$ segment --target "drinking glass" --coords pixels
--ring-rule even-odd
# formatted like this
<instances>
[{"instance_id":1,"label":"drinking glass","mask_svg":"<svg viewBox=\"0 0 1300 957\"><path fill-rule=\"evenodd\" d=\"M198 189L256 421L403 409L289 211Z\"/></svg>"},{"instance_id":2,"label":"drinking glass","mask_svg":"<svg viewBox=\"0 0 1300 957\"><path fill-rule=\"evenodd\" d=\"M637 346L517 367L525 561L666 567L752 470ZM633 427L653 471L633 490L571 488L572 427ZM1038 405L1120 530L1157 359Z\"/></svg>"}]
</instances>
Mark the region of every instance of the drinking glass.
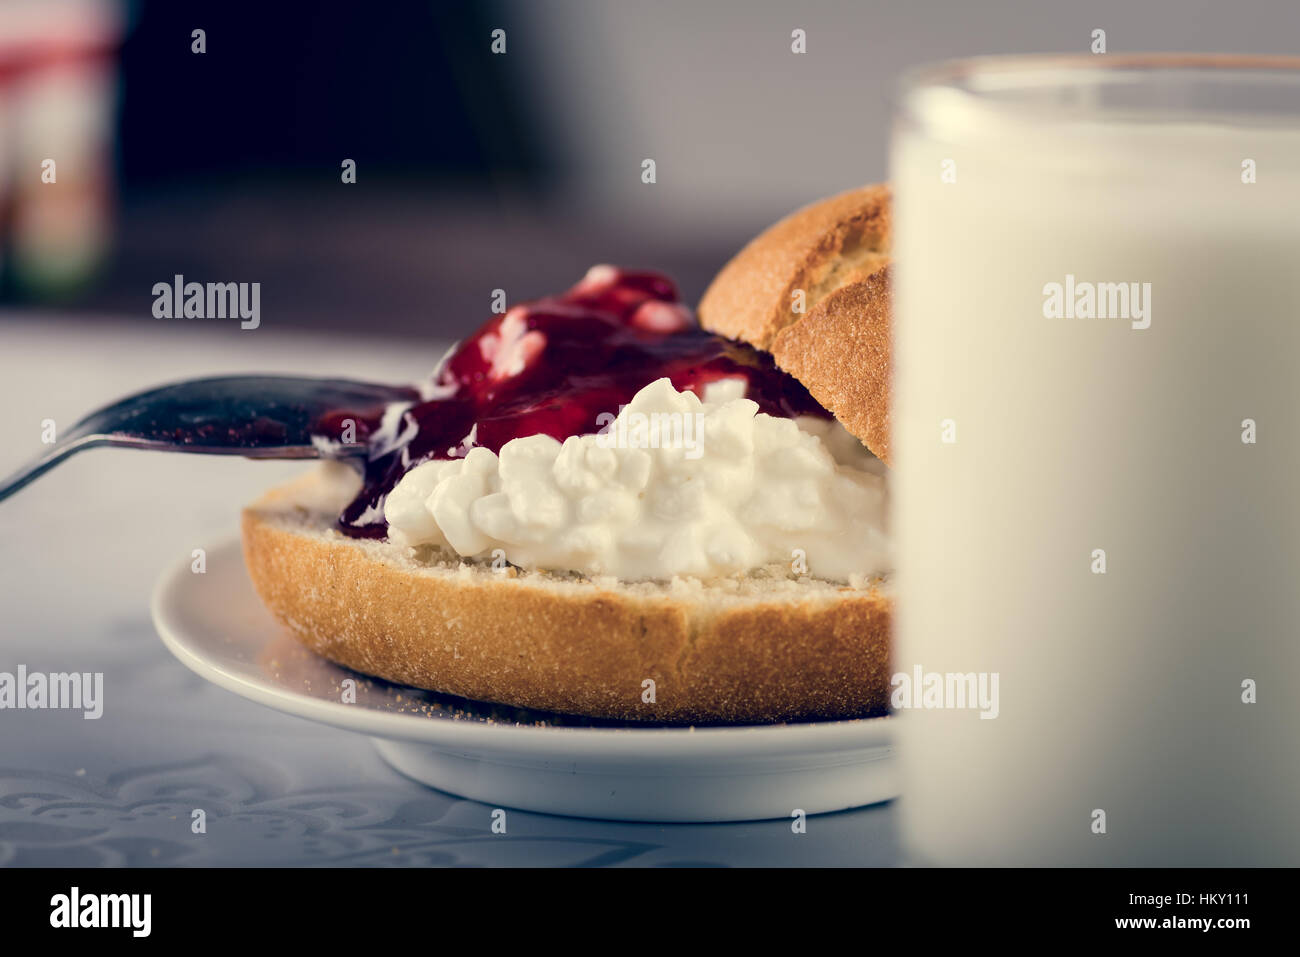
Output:
<instances>
[{"instance_id":1,"label":"drinking glass","mask_svg":"<svg viewBox=\"0 0 1300 957\"><path fill-rule=\"evenodd\" d=\"M903 845L916 862L951 864L1300 864L1300 328L1300 59L1199 55L981 58L920 69L906 78L898 101L891 158L895 200L894 525L898 539L895 703L899 707Z\"/></svg>"}]
</instances>

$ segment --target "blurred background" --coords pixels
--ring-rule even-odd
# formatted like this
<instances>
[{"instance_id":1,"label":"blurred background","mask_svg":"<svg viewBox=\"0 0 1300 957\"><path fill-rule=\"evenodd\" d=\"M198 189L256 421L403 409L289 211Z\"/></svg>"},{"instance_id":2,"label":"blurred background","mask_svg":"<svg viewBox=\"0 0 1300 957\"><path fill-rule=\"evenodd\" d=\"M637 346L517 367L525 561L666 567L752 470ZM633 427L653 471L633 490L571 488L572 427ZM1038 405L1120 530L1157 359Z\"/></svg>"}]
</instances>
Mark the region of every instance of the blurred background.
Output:
<instances>
[{"instance_id":1,"label":"blurred background","mask_svg":"<svg viewBox=\"0 0 1300 957\"><path fill-rule=\"evenodd\" d=\"M6 315L152 324L152 286L182 273L190 281L261 282L262 327L436 338L460 337L487 316L494 287L514 302L564 288L596 261L656 267L672 273L693 302L716 270L753 232L803 202L885 176L890 101L898 72L919 62L975 54L1088 50L1093 29L1105 29L1109 53L1143 49L1291 53L1300 34L1300 5L1293 2L986 0L980 3L741 0L418 0L373 4L326 0L309 4L192 0L0 0L0 306ZM640 181L646 158L656 160L656 183ZM806 31L806 53L791 52L795 29ZM356 183L342 182L342 163L356 162ZM493 30L504 30L505 53L493 53ZM203 30L204 52L194 53L194 30ZM43 163L55 159L53 183Z\"/></svg>"}]
</instances>

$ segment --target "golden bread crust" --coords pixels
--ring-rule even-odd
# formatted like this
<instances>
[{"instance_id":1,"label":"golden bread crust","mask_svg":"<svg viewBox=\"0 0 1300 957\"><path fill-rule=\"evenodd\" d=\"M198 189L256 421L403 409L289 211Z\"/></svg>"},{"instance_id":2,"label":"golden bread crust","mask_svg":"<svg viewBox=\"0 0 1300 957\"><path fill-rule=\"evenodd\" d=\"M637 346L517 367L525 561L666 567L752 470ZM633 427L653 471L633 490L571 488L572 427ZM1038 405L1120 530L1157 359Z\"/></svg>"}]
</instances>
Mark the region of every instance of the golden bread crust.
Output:
<instances>
[{"instance_id":1,"label":"golden bread crust","mask_svg":"<svg viewBox=\"0 0 1300 957\"><path fill-rule=\"evenodd\" d=\"M890 441L892 372L891 325L891 270L888 266L861 281L849 283L826 296L805 318L780 330L770 349L778 366L801 381L813 396L880 459L892 466Z\"/></svg>"},{"instance_id":2,"label":"golden bread crust","mask_svg":"<svg viewBox=\"0 0 1300 957\"><path fill-rule=\"evenodd\" d=\"M706 291L697 308L701 325L710 332L746 342L768 352L777 332L806 315L822 297L847 282L864 278L887 263L892 235L892 215L889 187L883 183L844 192L796 211L759 234L722 268ZM803 292L801 313L797 294Z\"/></svg>"},{"instance_id":3,"label":"golden bread crust","mask_svg":"<svg viewBox=\"0 0 1300 957\"><path fill-rule=\"evenodd\" d=\"M811 394L882 460L890 465L891 320L890 251L892 244L892 204L888 184L877 184L845 192L799 210L758 235L722 269L706 291L698 307L701 325L714 333L737 339L772 353L777 365L801 381ZM802 312L795 308L802 291Z\"/></svg>"},{"instance_id":4,"label":"golden bread crust","mask_svg":"<svg viewBox=\"0 0 1300 957\"><path fill-rule=\"evenodd\" d=\"M826 585L785 587L769 595L727 596L702 588L684 593L666 585L631 588L533 573L514 575L454 562L421 567L395 546L363 544L327 532L333 513L294 502L309 499L310 476L276 490L243 512L244 558L256 589L272 613L308 648L346 667L395 682L478 700L586 716L664 723L753 722L846 718L883 713L888 707L891 600L879 587L835 589ZM644 680L655 682L655 702L643 702Z\"/></svg>"}]
</instances>

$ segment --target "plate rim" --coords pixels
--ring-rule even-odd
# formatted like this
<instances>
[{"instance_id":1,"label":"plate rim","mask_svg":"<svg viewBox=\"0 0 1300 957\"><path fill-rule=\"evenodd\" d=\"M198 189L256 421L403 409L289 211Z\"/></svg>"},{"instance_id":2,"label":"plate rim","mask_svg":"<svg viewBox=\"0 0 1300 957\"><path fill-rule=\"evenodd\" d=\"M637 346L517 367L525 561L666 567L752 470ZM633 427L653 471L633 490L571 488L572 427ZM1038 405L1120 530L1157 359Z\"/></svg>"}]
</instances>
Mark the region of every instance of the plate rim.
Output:
<instances>
[{"instance_id":1,"label":"plate rim","mask_svg":"<svg viewBox=\"0 0 1300 957\"><path fill-rule=\"evenodd\" d=\"M775 756L795 750L810 758L820 753L893 749L896 715L793 724L694 727L680 726L625 728L544 727L395 714L313 697L267 682L259 682L225 667L220 660L203 655L186 636L181 598L197 577L192 572L192 558L185 558L164 569L154 584L150 602L151 620L165 647L184 665L209 682L271 709L346 730L381 738L487 751L574 756L579 749L586 756L633 758L654 757L686 758ZM240 535L227 535L206 550L206 568L235 561L246 575Z\"/></svg>"}]
</instances>

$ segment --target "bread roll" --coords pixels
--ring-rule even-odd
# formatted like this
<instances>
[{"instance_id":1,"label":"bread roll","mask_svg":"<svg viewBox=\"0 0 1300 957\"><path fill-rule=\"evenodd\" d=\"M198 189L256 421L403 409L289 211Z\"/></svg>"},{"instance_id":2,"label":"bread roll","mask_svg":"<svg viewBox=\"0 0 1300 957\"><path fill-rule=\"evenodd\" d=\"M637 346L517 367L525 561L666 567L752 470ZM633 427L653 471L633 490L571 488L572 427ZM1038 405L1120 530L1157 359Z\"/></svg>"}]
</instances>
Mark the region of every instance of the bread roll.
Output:
<instances>
[{"instance_id":1,"label":"bread roll","mask_svg":"<svg viewBox=\"0 0 1300 957\"><path fill-rule=\"evenodd\" d=\"M386 542L350 539L333 530L333 522L349 494L333 488L320 469L273 491L243 512L244 558L257 591L275 616L308 648L346 667L395 682L478 700L593 717L671 724L764 722L858 717L885 712L888 702L890 605L885 585L856 588L789 578L783 568L708 584L693 580L632 583L493 568L450 556L420 555Z\"/></svg>"},{"instance_id":2,"label":"bread roll","mask_svg":"<svg viewBox=\"0 0 1300 957\"><path fill-rule=\"evenodd\" d=\"M786 566L713 581L626 582L486 565L444 553L346 537L334 530L334 520L353 492L328 479L328 467L268 494L243 512L244 552L253 583L271 611L310 649L344 666L388 680L481 701L593 717L665 724L764 722L860 717L886 712L890 689L890 596L885 582L849 586L793 576ZM796 212L751 241L717 276L698 307L707 330L763 348L881 459L889 459L890 317L889 254L891 231L889 190L881 184L844 193Z\"/></svg>"}]
</instances>

